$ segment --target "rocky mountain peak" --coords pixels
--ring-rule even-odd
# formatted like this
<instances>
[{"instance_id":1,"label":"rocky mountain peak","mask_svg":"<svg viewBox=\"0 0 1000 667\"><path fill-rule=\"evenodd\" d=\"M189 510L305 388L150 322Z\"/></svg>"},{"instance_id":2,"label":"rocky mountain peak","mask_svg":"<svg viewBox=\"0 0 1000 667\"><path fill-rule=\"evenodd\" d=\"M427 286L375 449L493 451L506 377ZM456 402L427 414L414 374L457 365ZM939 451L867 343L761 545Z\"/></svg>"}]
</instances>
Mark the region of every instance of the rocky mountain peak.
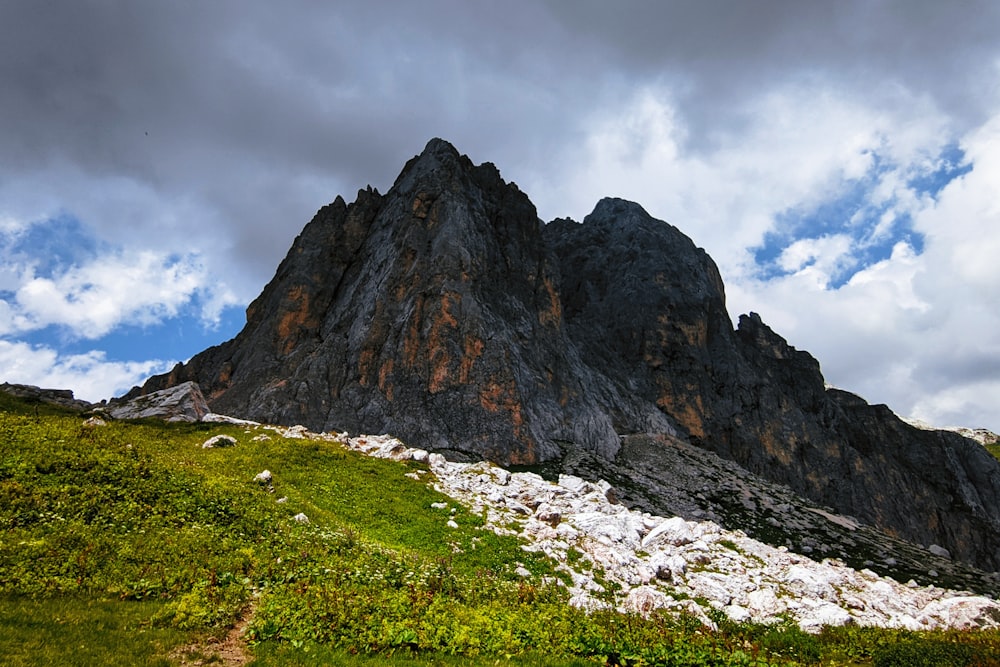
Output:
<instances>
[{"instance_id":1,"label":"rocky mountain peak","mask_svg":"<svg viewBox=\"0 0 1000 667\"><path fill-rule=\"evenodd\" d=\"M271 281L247 310L247 326L234 338L130 392L132 397L189 381L198 383L212 411L277 424L302 424L312 429L393 434L410 444L448 454L450 458L597 470L600 477L629 474L638 441L646 461L666 461L654 452L678 444L706 449L759 476L877 528L918 543L942 545L956 558L993 570L1000 568L1000 466L976 444L956 434L920 431L900 421L889 410L825 387L818 362L808 353L796 350L751 312L734 328L726 308L723 281L712 259L677 228L651 217L640 205L620 199L603 198L581 224L564 218L544 226L529 198L489 163L476 166L446 141L434 139L406 165L387 194L365 188L350 205L339 197L319 210L297 238ZM631 494L656 510L672 471L652 469L644 487Z\"/></svg>"}]
</instances>

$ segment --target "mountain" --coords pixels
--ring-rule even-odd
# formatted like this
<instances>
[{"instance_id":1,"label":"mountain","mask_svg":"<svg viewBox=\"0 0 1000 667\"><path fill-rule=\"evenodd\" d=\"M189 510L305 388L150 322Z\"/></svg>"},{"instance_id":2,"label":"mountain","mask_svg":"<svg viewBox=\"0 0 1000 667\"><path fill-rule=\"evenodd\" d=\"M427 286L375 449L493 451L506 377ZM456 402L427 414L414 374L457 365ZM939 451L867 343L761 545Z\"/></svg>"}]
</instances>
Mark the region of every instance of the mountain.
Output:
<instances>
[{"instance_id":1,"label":"mountain","mask_svg":"<svg viewBox=\"0 0 1000 667\"><path fill-rule=\"evenodd\" d=\"M270 423L305 425L311 429L394 434L405 441L462 460L483 458L502 464L544 465L639 481L630 495L659 506L673 474L668 461L675 448L693 446L733 461L750 472L892 536L948 551L951 557L990 571L1000 569L1000 464L978 444L953 432L919 430L898 419L886 406L872 405L847 392L826 388L817 360L777 336L756 314L742 315L735 329L726 309L723 283L713 260L675 227L650 217L637 203L604 198L581 224L564 218L543 225L528 197L488 162L477 166L446 142L436 138L406 165L385 196L368 187L349 205L340 197L320 210L298 236L269 284L247 310L247 325L233 340L209 349L127 394L128 399L192 380L199 385L213 411ZM638 459L654 464L633 474Z\"/></svg>"}]
</instances>

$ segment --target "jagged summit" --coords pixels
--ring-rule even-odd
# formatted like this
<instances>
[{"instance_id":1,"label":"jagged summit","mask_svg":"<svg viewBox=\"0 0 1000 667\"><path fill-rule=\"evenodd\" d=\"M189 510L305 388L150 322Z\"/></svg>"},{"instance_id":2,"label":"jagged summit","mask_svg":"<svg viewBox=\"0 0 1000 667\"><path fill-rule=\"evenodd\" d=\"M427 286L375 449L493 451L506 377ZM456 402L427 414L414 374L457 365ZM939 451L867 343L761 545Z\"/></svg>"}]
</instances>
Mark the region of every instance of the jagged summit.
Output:
<instances>
[{"instance_id":1,"label":"jagged summit","mask_svg":"<svg viewBox=\"0 0 1000 667\"><path fill-rule=\"evenodd\" d=\"M627 469L636 441L692 444L730 459L748 470L891 533L919 543L942 545L958 558L991 569L1000 568L1000 465L980 447L955 434L913 429L882 406L870 406L848 393L826 389L817 360L789 345L754 314L741 317L736 329L726 312L723 282L712 259L675 227L651 217L638 203L603 198L581 224L564 218L543 225L530 199L488 162L477 166L445 140L434 139L406 165L387 193L364 189L350 205L340 198L322 208L297 237L271 282L247 309L247 325L235 339L208 350L130 393L130 397L190 380L198 383L214 411L271 423L303 424L312 429L393 434L410 443L461 458L569 467L585 460L607 472ZM650 472L666 484L671 470Z\"/></svg>"}]
</instances>

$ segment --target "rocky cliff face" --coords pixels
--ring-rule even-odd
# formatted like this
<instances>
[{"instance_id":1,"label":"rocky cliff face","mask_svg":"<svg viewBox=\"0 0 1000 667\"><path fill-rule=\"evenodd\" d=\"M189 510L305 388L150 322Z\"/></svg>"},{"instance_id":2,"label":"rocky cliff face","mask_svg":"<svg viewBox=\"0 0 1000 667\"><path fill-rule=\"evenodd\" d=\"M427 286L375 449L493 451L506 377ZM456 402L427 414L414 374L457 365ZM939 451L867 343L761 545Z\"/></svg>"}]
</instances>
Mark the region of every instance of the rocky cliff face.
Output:
<instances>
[{"instance_id":1,"label":"rocky cliff face","mask_svg":"<svg viewBox=\"0 0 1000 667\"><path fill-rule=\"evenodd\" d=\"M130 397L188 381L198 382L213 411L274 423L301 423L313 429L393 433L412 444L448 453L453 458L484 458L501 463L561 465L583 454L611 470L628 466L622 442L643 433L706 448L763 477L904 539L946 547L957 559L1000 570L1000 466L980 446L956 434L913 429L882 406L871 406L844 391L826 390L817 360L787 344L754 314L742 316L735 330L726 310L723 284L713 261L676 228L648 216L639 205L616 199L603 199L582 224L563 219L543 226L527 196L488 163L476 166L443 140L433 140L404 169L387 194L365 189L349 206L340 198L319 211L298 237L271 282L247 310L247 327L233 340L208 350L130 393ZM670 481L670 469L650 472L660 481Z\"/></svg>"}]
</instances>

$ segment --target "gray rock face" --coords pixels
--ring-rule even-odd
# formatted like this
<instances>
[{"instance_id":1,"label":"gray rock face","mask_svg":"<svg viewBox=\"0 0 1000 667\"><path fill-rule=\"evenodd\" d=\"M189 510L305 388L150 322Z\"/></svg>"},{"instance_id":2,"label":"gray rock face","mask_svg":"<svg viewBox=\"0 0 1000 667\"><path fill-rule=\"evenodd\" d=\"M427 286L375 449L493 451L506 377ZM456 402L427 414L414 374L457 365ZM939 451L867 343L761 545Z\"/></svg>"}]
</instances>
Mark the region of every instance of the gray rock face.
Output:
<instances>
[{"instance_id":1,"label":"gray rock face","mask_svg":"<svg viewBox=\"0 0 1000 667\"><path fill-rule=\"evenodd\" d=\"M129 419L158 418L170 422L192 422L199 421L211 412L198 384L191 382L185 382L120 402L114 402L107 408L107 414L116 419Z\"/></svg>"},{"instance_id":2,"label":"gray rock face","mask_svg":"<svg viewBox=\"0 0 1000 667\"><path fill-rule=\"evenodd\" d=\"M584 454L610 477L630 469L622 439L643 435L705 448L762 477L898 537L947 549L954 559L1000 570L1000 465L978 445L958 435L910 428L883 406L870 406L855 395L825 388L818 361L789 345L754 314L742 316L735 330L726 310L723 284L713 261L676 228L650 217L638 204L604 198L582 224L563 219L543 226L528 198L488 163L477 166L443 140L433 140L403 170L387 194L364 189L349 206L339 197L307 224L262 294L247 308L247 326L235 339L206 351L129 393L130 398L193 380L202 388L213 411L277 424L303 424L311 429L394 434L410 443L460 459L484 458L503 464L545 464L563 468ZM653 488L669 483L671 470L647 470Z\"/></svg>"}]
</instances>

